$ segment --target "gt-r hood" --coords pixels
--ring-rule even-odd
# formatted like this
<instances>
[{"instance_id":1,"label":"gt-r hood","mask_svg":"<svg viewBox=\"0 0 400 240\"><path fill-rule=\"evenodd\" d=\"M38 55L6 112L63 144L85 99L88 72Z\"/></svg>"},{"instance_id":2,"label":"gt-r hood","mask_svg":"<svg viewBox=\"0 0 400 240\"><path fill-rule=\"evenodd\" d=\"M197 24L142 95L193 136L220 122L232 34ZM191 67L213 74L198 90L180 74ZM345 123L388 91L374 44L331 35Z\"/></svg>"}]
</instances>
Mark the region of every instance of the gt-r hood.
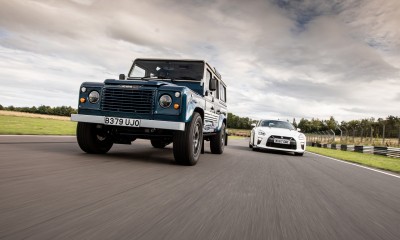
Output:
<instances>
[{"instance_id":1,"label":"gt-r hood","mask_svg":"<svg viewBox=\"0 0 400 240\"><path fill-rule=\"evenodd\" d=\"M268 135L273 135L284 136L296 138L298 137L300 133L294 130L285 129L281 128L259 127L258 129L263 131Z\"/></svg>"}]
</instances>

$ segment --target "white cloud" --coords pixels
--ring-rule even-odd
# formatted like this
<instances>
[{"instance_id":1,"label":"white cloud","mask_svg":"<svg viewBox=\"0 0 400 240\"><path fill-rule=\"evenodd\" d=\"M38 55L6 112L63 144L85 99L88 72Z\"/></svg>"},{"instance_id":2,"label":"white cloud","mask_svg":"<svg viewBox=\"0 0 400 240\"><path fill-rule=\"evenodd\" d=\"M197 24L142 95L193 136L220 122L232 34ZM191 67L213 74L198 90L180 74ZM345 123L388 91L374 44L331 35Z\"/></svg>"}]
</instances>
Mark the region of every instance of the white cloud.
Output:
<instances>
[{"instance_id":1,"label":"white cloud","mask_svg":"<svg viewBox=\"0 0 400 240\"><path fill-rule=\"evenodd\" d=\"M299 1L279 0L264 1L258 0L249 2L225 0L195 1L147 1L143 2L79 0L67 1L17 1L4 1L0 10L0 65L3 70L0 74L0 104L26 106L43 104L76 106L77 91L82 81L102 81L106 78L117 77L119 73L126 73L133 59L137 57L198 58L207 60L219 70L228 86L229 110L238 115L259 118L266 116L279 118L306 117L327 118L332 115L341 120L366 117L383 117L397 114L395 106L400 104L398 83L400 63L400 3L395 0L381 2L377 0L320 1L312 0Z\"/></svg>"}]
</instances>

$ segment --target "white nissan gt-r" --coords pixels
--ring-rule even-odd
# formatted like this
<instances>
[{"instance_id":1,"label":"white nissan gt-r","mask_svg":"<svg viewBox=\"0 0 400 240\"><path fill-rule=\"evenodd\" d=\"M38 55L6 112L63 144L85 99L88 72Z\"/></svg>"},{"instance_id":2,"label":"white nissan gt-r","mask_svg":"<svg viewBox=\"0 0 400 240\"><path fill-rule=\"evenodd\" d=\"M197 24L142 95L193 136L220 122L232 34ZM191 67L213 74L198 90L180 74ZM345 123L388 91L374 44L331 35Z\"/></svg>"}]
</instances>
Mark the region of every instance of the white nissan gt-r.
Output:
<instances>
[{"instance_id":1,"label":"white nissan gt-r","mask_svg":"<svg viewBox=\"0 0 400 240\"><path fill-rule=\"evenodd\" d=\"M304 134L299 132L301 129L295 129L292 124L286 121L274 120L260 120L254 127L251 132L249 144L249 147L255 150L259 149L274 150L289 152L293 152L296 156L301 156L304 154L306 147L306 138Z\"/></svg>"}]
</instances>

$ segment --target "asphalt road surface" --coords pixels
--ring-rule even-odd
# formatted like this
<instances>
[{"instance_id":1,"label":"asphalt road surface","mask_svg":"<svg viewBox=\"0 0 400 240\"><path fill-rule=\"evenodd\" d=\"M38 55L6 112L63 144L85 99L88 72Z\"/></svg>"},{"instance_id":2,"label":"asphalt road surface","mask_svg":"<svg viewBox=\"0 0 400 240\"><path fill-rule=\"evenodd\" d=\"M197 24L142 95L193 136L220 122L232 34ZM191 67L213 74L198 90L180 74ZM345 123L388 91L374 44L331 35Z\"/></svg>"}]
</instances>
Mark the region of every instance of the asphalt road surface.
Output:
<instances>
[{"instance_id":1,"label":"asphalt road surface","mask_svg":"<svg viewBox=\"0 0 400 240\"><path fill-rule=\"evenodd\" d=\"M174 165L171 144L165 149L153 149L148 141L137 140L131 145L115 145L107 155L89 155L82 152L77 145L74 137L56 137L0 136L0 239L219 239L396 239L400 239L400 178L339 162L308 153L301 157L284 154L253 152L248 147L248 142L244 140L232 140L222 155L211 154L208 145L198 164L192 167Z\"/></svg>"}]
</instances>

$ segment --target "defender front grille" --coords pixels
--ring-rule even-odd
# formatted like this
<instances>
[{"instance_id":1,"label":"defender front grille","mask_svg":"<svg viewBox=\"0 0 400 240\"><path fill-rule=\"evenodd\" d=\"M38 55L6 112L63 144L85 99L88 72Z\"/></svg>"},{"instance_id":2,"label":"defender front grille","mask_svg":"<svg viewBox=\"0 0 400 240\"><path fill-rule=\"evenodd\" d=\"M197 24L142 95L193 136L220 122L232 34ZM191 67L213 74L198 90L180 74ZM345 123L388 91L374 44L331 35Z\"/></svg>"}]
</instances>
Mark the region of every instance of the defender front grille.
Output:
<instances>
[{"instance_id":1,"label":"defender front grille","mask_svg":"<svg viewBox=\"0 0 400 240\"><path fill-rule=\"evenodd\" d=\"M101 106L102 110L107 111L124 112L128 113L147 114L153 114L154 90L142 90L132 89L110 88L104 88L102 98L102 102Z\"/></svg>"}]
</instances>

